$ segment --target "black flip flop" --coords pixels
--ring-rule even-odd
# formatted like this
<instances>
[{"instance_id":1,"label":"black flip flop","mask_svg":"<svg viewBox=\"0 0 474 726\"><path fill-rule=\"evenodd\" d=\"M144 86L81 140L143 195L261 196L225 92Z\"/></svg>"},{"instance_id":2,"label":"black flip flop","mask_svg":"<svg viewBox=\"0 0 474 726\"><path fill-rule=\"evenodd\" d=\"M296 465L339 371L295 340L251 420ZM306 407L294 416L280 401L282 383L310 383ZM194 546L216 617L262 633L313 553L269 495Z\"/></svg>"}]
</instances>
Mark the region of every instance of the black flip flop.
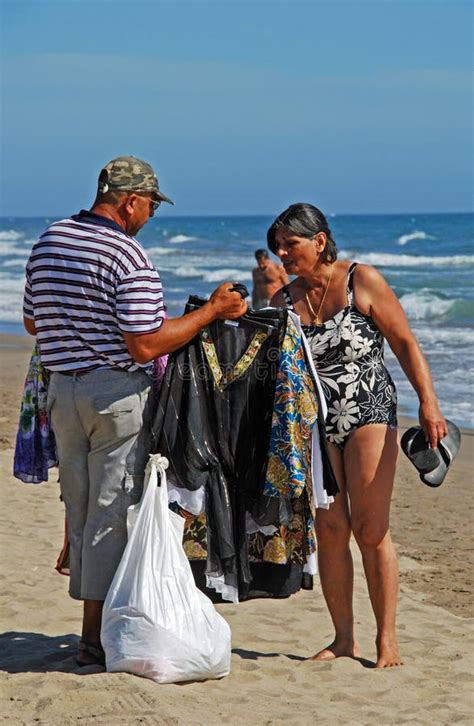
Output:
<instances>
[{"instance_id":1,"label":"black flip flop","mask_svg":"<svg viewBox=\"0 0 474 726\"><path fill-rule=\"evenodd\" d=\"M402 449L418 471L422 482L431 487L439 487L443 482L449 467L459 450L461 437L460 429L452 422L447 419L448 433L438 444L438 448L432 449L426 440L423 430L419 426L408 429L401 438L401 445Z\"/></svg>"}]
</instances>

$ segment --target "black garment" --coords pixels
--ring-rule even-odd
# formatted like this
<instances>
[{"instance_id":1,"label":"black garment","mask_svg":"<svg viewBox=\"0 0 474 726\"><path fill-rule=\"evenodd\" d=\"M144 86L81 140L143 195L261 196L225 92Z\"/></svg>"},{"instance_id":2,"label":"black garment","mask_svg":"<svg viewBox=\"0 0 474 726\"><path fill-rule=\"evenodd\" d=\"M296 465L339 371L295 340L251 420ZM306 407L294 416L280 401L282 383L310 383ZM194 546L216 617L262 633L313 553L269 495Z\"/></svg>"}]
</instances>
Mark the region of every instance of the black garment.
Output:
<instances>
[{"instance_id":1,"label":"black garment","mask_svg":"<svg viewBox=\"0 0 474 726\"><path fill-rule=\"evenodd\" d=\"M266 562L251 562L250 566L251 580L247 588L241 588L239 595L239 601L260 598L275 598L282 599L290 597L301 589L313 590L313 576L302 572L302 566L296 563L278 564ZM221 603L226 601L214 590L206 586L206 563L202 560L192 560L190 564L196 584L214 603Z\"/></svg>"},{"instance_id":2,"label":"black garment","mask_svg":"<svg viewBox=\"0 0 474 726\"><path fill-rule=\"evenodd\" d=\"M170 356L158 403L158 409L153 428L154 450L169 458L168 480L174 485L194 491L205 485L207 493L207 522L208 556L206 572L214 577L224 576L225 584L238 589L240 595L246 595L252 578L248 558L245 513L256 509L264 484L269 446L276 375L278 370L280 343L286 327L287 311L272 309L268 311L250 311L236 321L216 321L184 347ZM186 308L188 312L202 305L206 301L191 297Z\"/></svg>"}]
</instances>

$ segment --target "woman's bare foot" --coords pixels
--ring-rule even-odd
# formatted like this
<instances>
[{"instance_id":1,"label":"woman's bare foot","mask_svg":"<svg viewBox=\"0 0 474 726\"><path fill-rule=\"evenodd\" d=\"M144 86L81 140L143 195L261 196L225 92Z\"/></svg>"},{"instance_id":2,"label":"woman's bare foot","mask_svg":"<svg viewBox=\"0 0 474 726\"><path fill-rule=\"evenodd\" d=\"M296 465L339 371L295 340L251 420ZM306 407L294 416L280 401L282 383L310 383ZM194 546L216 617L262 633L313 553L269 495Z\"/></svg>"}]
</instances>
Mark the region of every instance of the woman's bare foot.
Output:
<instances>
[{"instance_id":1,"label":"woman's bare foot","mask_svg":"<svg viewBox=\"0 0 474 726\"><path fill-rule=\"evenodd\" d=\"M339 657L349 657L356 658L360 657L360 652L358 644L351 638L349 639L340 639L336 638L331 644L308 659L318 661L326 661L333 660Z\"/></svg>"},{"instance_id":2,"label":"woman's bare foot","mask_svg":"<svg viewBox=\"0 0 474 726\"><path fill-rule=\"evenodd\" d=\"M376 640L377 652L377 657L376 668L385 668L403 665L402 663L396 638L388 638L384 639Z\"/></svg>"}]
</instances>

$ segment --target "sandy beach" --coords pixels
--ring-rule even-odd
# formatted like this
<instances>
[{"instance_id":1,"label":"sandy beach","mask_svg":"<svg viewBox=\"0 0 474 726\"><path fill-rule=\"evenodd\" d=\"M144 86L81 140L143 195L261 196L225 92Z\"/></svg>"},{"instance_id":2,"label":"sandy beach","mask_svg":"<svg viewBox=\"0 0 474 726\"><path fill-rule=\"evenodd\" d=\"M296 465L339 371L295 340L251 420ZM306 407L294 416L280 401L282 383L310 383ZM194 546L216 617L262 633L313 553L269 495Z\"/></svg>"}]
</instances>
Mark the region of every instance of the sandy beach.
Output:
<instances>
[{"instance_id":1,"label":"sandy beach","mask_svg":"<svg viewBox=\"0 0 474 726\"><path fill-rule=\"evenodd\" d=\"M261 600L217 606L233 630L232 673L221 681L163 686L126 674L107 674L100 667L78 668L74 663L82 605L67 596L67 579L53 570L62 543L64 514L54 470L47 484L25 485L13 478L11 471L20 397L32 343L31 338L1 335L0 339L1 367L0 467L2 472L0 492L3 515L0 524L0 550L2 557L0 600L0 721L10 724L184 724L188 726L250 723L258 725L311 724L320 719L329 724L430 724L473 723L474 613L472 594L473 454L474 432L465 430L460 454L441 489L431 489L421 484L414 469L401 454L392 509L392 530L400 558L399 635L404 667L375 672L374 625L356 546L355 613L364 661L343 658L327 664L304 660L331 639L331 625L317 579L313 592L303 591L287 600ZM411 422L401 419L401 429Z\"/></svg>"}]
</instances>

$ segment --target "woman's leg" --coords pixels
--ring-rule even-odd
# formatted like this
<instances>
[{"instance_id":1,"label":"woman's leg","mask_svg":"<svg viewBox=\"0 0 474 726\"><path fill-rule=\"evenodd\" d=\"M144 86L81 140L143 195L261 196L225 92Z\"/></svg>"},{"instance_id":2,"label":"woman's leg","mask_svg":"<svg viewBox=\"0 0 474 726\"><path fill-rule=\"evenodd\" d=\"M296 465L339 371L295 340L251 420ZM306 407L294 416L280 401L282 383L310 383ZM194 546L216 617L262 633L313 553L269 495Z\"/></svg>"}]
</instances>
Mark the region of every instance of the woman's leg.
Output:
<instances>
[{"instance_id":1,"label":"woman's leg","mask_svg":"<svg viewBox=\"0 0 474 726\"><path fill-rule=\"evenodd\" d=\"M389 667L401 664L396 635L396 610L398 590L398 567L395 549L391 540L389 528L390 503L398 453L398 432L380 423L362 427L353 432L344 449L344 466L347 489L350 501L352 529L362 555L369 593L377 624L377 667Z\"/></svg>"},{"instance_id":2,"label":"woman's leg","mask_svg":"<svg viewBox=\"0 0 474 726\"><path fill-rule=\"evenodd\" d=\"M341 656L359 656L358 647L354 638L354 628L352 604L353 586L353 565L349 545L351 529L344 475L342 450L330 445L330 459L341 491L336 497L329 510L318 509L316 515L316 527L319 571L323 594L335 628L335 638L333 642L313 656L313 660L329 660Z\"/></svg>"}]
</instances>

